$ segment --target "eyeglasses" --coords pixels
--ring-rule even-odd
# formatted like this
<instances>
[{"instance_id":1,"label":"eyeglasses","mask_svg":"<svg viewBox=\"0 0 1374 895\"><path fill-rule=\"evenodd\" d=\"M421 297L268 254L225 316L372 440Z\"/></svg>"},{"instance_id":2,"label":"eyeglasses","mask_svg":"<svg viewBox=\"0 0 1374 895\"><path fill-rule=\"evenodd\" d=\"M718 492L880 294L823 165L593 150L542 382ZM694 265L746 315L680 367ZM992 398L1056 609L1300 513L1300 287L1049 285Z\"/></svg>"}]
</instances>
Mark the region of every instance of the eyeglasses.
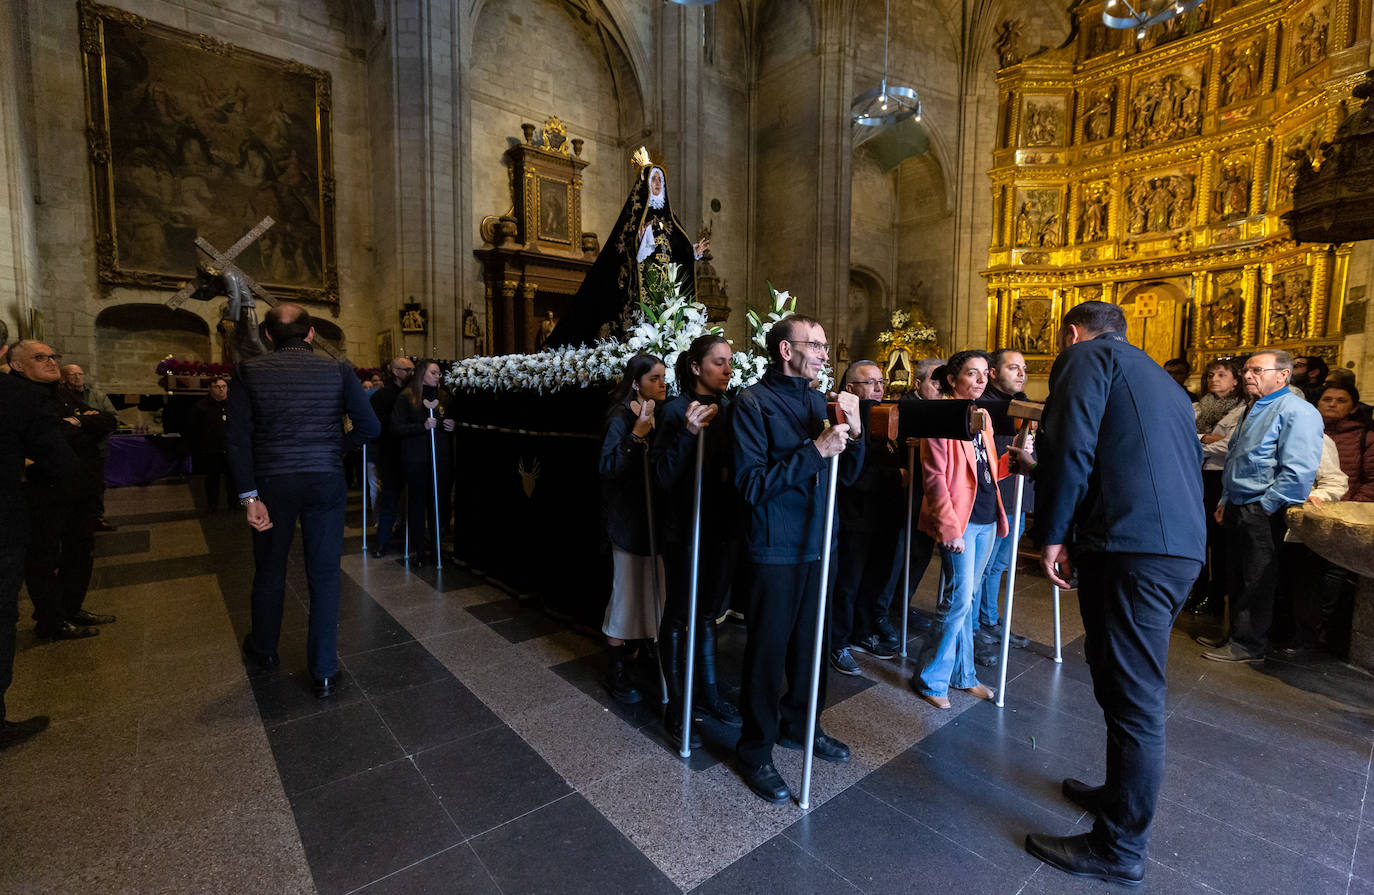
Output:
<instances>
[{"instance_id":1,"label":"eyeglasses","mask_svg":"<svg viewBox=\"0 0 1374 895\"><path fill-rule=\"evenodd\" d=\"M863 386L874 387L885 384L885 380L881 378L871 378L869 379L852 381L850 384L865 385Z\"/></svg>"},{"instance_id":2,"label":"eyeglasses","mask_svg":"<svg viewBox=\"0 0 1374 895\"><path fill-rule=\"evenodd\" d=\"M63 356L60 354L54 354L36 353L31 356L32 360L38 363L44 363L51 362L56 363L61 360Z\"/></svg>"},{"instance_id":3,"label":"eyeglasses","mask_svg":"<svg viewBox=\"0 0 1374 895\"><path fill-rule=\"evenodd\" d=\"M787 339L788 342L795 345L805 345L820 353L828 355L830 348L830 344L826 342L803 340L795 340Z\"/></svg>"},{"instance_id":4,"label":"eyeglasses","mask_svg":"<svg viewBox=\"0 0 1374 895\"><path fill-rule=\"evenodd\" d=\"M1267 368L1247 366L1243 368L1243 373L1249 373L1257 376L1265 372L1275 371L1279 371L1283 368Z\"/></svg>"}]
</instances>

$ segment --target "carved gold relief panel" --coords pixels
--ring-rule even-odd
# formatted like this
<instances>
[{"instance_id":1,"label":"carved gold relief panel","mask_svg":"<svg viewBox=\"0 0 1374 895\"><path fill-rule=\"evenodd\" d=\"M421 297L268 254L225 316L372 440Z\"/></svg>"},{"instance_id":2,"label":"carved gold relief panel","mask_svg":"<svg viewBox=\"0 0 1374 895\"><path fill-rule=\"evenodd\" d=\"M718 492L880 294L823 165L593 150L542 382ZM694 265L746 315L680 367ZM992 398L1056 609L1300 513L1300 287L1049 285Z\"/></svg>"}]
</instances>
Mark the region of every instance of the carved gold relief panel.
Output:
<instances>
[{"instance_id":1,"label":"carved gold relief panel","mask_svg":"<svg viewBox=\"0 0 1374 895\"><path fill-rule=\"evenodd\" d=\"M1144 173L1131 179L1125 192L1126 210L1126 233L1131 234L1159 233L1188 227L1191 223L1195 199L1195 172L1185 169Z\"/></svg>"},{"instance_id":2,"label":"carved gold relief panel","mask_svg":"<svg viewBox=\"0 0 1374 895\"><path fill-rule=\"evenodd\" d=\"M1095 142L1109 138L1113 134L1114 112L1116 89L1115 84L1107 84L1089 90L1082 94L1080 104L1081 112L1080 117L1082 126L1081 137L1082 142Z\"/></svg>"},{"instance_id":3,"label":"carved gold relief panel","mask_svg":"<svg viewBox=\"0 0 1374 895\"><path fill-rule=\"evenodd\" d=\"M1274 270L1266 287L1264 333L1268 342L1284 342L1305 338L1308 334L1308 321L1311 304L1312 282L1312 270L1305 264L1281 270Z\"/></svg>"},{"instance_id":4,"label":"carved gold relief panel","mask_svg":"<svg viewBox=\"0 0 1374 895\"><path fill-rule=\"evenodd\" d=\"M1244 269L1230 269L1208 273L1208 281L1197 322L1197 332L1199 347L1210 349L1236 345L1244 342L1244 318L1246 302L1246 278Z\"/></svg>"},{"instance_id":5,"label":"carved gold relief panel","mask_svg":"<svg viewBox=\"0 0 1374 895\"><path fill-rule=\"evenodd\" d=\"M1224 223L1247 217L1250 209L1253 184L1253 151L1248 148L1217 157L1214 163L1208 220L1213 223Z\"/></svg>"},{"instance_id":6,"label":"carved gold relief panel","mask_svg":"<svg viewBox=\"0 0 1374 895\"><path fill-rule=\"evenodd\" d=\"M1250 40L1222 46L1220 54L1220 64L1218 72L1220 106L1225 107L1254 98L1262 91L1264 83L1264 37L1256 37Z\"/></svg>"},{"instance_id":7,"label":"carved gold relief panel","mask_svg":"<svg viewBox=\"0 0 1374 895\"><path fill-rule=\"evenodd\" d=\"M1327 57L1328 41L1330 30L1330 12L1327 3L1317 3L1298 13L1287 35L1287 64L1288 80L1292 80Z\"/></svg>"},{"instance_id":8,"label":"carved gold relief panel","mask_svg":"<svg viewBox=\"0 0 1374 895\"><path fill-rule=\"evenodd\" d=\"M1049 147L1066 145L1067 97L1063 95L1029 95L1024 98L1020 126L1020 147Z\"/></svg>"},{"instance_id":9,"label":"carved gold relief panel","mask_svg":"<svg viewBox=\"0 0 1374 895\"><path fill-rule=\"evenodd\" d=\"M1051 248L1059 246L1061 242L1062 219L1059 190L1054 189L1018 189L1016 193L1016 207L1013 225L1013 233L1016 248Z\"/></svg>"},{"instance_id":10,"label":"carved gold relief panel","mask_svg":"<svg viewBox=\"0 0 1374 895\"><path fill-rule=\"evenodd\" d=\"M1137 76L1133 82L1127 111L1126 144L1128 149L1139 149L1200 134L1205 66L1200 60L1182 65L1164 73L1149 73Z\"/></svg>"},{"instance_id":11,"label":"carved gold relief panel","mask_svg":"<svg viewBox=\"0 0 1374 895\"><path fill-rule=\"evenodd\" d=\"M1048 290L1025 290L1016 298L1010 321L1009 346L1027 356L1053 354L1055 347L1055 323L1057 316L1055 312L1053 295Z\"/></svg>"}]
</instances>

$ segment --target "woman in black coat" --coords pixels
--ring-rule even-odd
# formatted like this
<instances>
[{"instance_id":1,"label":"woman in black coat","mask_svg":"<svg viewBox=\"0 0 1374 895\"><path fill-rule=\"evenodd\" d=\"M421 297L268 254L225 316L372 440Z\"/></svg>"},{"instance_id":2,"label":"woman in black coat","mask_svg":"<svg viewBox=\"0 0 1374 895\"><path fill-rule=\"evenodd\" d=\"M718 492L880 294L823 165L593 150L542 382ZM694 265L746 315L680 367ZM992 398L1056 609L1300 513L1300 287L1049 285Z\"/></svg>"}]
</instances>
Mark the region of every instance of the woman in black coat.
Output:
<instances>
[{"instance_id":1,"label":"woman in black coat","mask_svg":"<svg viewBox=\"0 0 1374 895\"><path fill-rule=\"evenodd\" d=\"M646 484L646 457L654 436L655 408L660 407L666 395L665 364L653 355L637 355L629 360L608 414L599 461L603 506L614 563L613 588L602 625L610 653L605 685L613 697L624 704L638 703L642 697L631 681L626 667L636 648L632 641L650 641L656 636L660 613L661 558L651 553Z\"/></svg>"},{"instance_id":2,"label":"woman in black coat","mask_svg":"<svg viewBox=\"0 0 1374 895\"><path fill-rule=\"evenodd\" d=\"M439 386L441 367L436 361L422 359L416 363L415 373L393 406L389 431L399 440L407 494L407 517L412 545L412 563L435 562L442 532L435 530L434 469L432 454L437 461L441 527L446 527L451 508L449 498L452 474L450 437L456 422L445 415L445 403L441 398ZM431 430L435 433L434 447L431 451Z\"/></svg>"},{"instance_id":3,"label":"woman in black coat","mask_svg":"<svg viewBox=\"0 0 1374 895\"><path fill-rule=\"evenodd\" d=\"M741 539L744 509L734 483L734 450L730 405L725 396L732 374L732 350L722 335L704 334L679 355L675 368L679 395L667 404L651 454L658 485L666 492L664 517L667 597L659 639L660 662L669 690L669 704L664 723L670 737L680 742L682 730L695 494L695 462L699 439L705 438L703 456L696 636L697 660L694 678L694 708L730 726L741 726L741 717L736 708L720 696L716 676L716 620L726 612Z\"/></svg>"}]
</instances>

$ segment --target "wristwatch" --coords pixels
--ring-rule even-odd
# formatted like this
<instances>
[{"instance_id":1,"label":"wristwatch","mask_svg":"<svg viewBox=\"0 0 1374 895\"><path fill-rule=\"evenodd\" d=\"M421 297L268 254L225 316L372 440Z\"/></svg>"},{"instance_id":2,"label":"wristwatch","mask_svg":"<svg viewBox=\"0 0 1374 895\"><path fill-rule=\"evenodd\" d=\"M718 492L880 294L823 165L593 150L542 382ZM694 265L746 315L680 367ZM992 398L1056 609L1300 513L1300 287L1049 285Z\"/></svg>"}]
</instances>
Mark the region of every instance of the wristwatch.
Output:
<instances>
[{"instance_id":1,"label":"wristwatch","mask_svg":"<svg viewBox=\"0 0 1374 895\"><path fill-rule=\"evenodd\" d=\"M249 496L245 497L241 497L239 501L242 507L246 509L249 505L260 501L259 496Z\"/></svg>"}]
</instances>

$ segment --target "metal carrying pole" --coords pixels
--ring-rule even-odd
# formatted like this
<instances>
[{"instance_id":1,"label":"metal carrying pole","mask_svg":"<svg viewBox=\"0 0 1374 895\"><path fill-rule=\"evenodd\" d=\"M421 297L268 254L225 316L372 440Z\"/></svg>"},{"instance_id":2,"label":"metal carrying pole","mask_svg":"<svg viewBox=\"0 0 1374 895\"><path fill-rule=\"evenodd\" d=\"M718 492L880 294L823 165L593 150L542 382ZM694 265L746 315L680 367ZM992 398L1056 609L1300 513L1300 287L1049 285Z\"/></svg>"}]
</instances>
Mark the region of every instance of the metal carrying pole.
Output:
<instances>
[{"instance_id":1,"label":"metal carrying pole","mask_svg":"<svg viewBox=\"0 0 1374 895\"><path fill-rule=\"evenodd\" d=\"M1007 664L1009 652L1017 561L1017 550L1020 533L1020 523L1025 477L1018 473L1016 479L1014 510L1009 534L1011 557L1008 569L1006 606L1003 620L1003 631L1000 660L999 683L996 693L996 705L1001 708L1004 704L1004 698L1007 676Z\"/></svg>"},{"instance_id":2,"label":"metal carrying pole","mask_svg":"<svg viewBox=\"0 0 1374 895\"><path fill-rule=\"evenodd\" d=\"M655 620L655 635L653 639L661 687L661 704L666 705L669 700L667 682L662 667L662 658L658 646L658 633L661 629L664 594L664 584L660 574L661 568L656 541L649 452L647 443L644 447L643 463L646 509L652 566L655 590L654 598Z\"/></svg>"},{"instance_id":3,"label":"metal carrying pole","mask_svg":"<svg viewBox=\"0 0 1374 895\"><path fill-rule=\"evenodd\" d=\"M819 688L822 665L826 627L826 607L839 463L840 455L831 457L826 504L826 511L819 586L819 594L806 737L803 743L804 757L803 780L800 807L808 811L815 735L819 709Z\"/></svg>"},{"instance_id":4,"label":"metal carrying pole","mask_svg":"<svg viewBox=\"0 0 1374 895\"><path fill-rule=\"evenodd\" d=\"M1061 643L1060 608L1060 589L1058 585L1053 585L1052 591L1053 597L1053 605L1055 632L1055 653L1054 660L1056 664L1062 664Z\"/></svg>"},{"instance_id":5,"label":"metal carrying pole","mask_svg":"<svg viewBox=\"0 0 1374 895\"><path fill-rule=\"evenodd\" d=\"M914 488L916 472L915 457L917 439L909 438L907 442L908 452L908 473L909 477L907 491L905 540L905 557L903 579L902 642L900 655L904 660L907 656L908 630L911 596L911 555L913 532Z\"/></svg>"},{"instance_id":6,"label":"metal carrying pole","mask_svg":"<svg viewBox=\"0 0 1374 895\"><path fill-rule=\"evenodd\" d=\"M368 498L370 491L370 479L367 461L367 446L365 442L362 447L362 549L366 554L368 547L368 535L367 514Z\"/></svg>"},{"instance_id":7,"label":"metal carrying pole","mask_svg":"<svg viewBox=\"0 0 1374 895\"><path fill-rule=\"evenodd\" d=\"M433 491L435 515L435 549L436 569L442 570L441 520L440 513L437 461L436 430L438 425L436 420L436 425L430 429ZM429 418L435 421L434 407L429 407Z\"/></svg>"},{"instance_id":8,"label":"metal carrying pole","mask_svg":"<svg viewBox=\"0 0 1374 895\"><path fill-rule=\"evenodd\" d=\"M681 757L690 758L690 732L692 713L699 577L701 502L706 429L702 428L698 435L695 466L694 505L693 518L691 566L689 580L689 590L686 671L684 681Z\"/></svg>"}]
</instances>

